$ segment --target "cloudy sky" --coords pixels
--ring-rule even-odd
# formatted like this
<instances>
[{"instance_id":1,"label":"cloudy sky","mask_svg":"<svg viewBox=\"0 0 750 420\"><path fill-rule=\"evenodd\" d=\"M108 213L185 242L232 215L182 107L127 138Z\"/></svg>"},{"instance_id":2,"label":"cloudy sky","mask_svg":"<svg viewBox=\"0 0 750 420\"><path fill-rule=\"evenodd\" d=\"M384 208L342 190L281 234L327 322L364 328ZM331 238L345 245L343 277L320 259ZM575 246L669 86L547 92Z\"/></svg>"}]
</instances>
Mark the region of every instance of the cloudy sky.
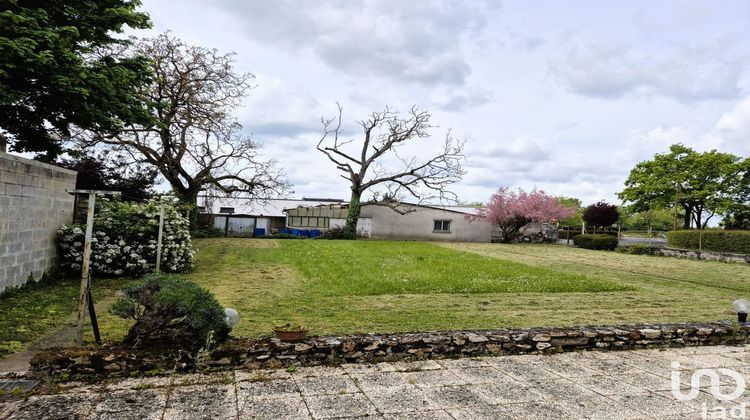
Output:
<instances>
[{"instance_id":1,"label":"cloudy sky","mask_svg":"<svg viewBox=\"0 0 750 420\"><path fill-rule=\"evenodd\" d=\"M257 85L236 115L256 141L263 142L266 155L279 161L294 186L294 197L348 197L347 184L314 148L321 134L320 116L335 116L337 100L343 105L346 128L356 136L356 122L387 105L405 111L414 104L432 111L435 136L418 147L422 154L438 148L447 129L466 140L468 155L464 180L453 189L463 201L484 201L500 186L540 188L552 194L574 196L587 203L602 199L617 201L615 196L633 165L679 142L703 150L714 148L746 156L750 153L750 2L744 1L477 1L413 1L391 0L353 1L145 0L142 8L152 16L155 34L167 30L190 43L237 53L237 69L255 74Z\"/></svg>"}]
</instances>

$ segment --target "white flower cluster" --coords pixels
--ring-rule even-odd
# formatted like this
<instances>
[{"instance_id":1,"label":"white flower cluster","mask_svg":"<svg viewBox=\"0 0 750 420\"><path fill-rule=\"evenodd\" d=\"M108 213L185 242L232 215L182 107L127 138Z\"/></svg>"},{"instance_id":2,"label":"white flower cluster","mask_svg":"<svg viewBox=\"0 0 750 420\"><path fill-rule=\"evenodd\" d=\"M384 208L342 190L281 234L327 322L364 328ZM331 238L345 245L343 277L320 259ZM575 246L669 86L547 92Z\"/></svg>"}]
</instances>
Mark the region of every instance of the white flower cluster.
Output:
<instances>
[{"instance_id":1,"label":"white flower cluster","mask_svg":"<svg viewBox=\"0 0 750 420\"><path fill-rule=\"evenodd\" d=\"M154 270L156 259L159 216L159 204L155 199L144 203L126 203L118 201L101 200L97 205L92 242L91 267L95 275L112 276L138 276ZM162 248L161 267L163 271L174 272L182 272L193 268L194 255L189 232L189 221L175 205L165 203L165 218ZM84 227L73 225L64 225L58 231L59 262L64 270L73 272L81 270L83 257Z\"/></svg>"}]
</instances>

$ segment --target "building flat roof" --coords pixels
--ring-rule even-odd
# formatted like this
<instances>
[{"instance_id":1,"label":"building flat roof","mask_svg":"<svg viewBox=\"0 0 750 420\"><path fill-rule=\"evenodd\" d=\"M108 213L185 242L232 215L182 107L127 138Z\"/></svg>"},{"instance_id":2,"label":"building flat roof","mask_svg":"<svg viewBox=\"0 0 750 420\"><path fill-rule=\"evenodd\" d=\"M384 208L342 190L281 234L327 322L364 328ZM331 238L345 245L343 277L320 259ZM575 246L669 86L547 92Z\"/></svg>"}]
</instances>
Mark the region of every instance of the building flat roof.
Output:
<instances>
[{"instance_id":1,"label":"building flat roof","mask_svg":"<svg viewBox=\"0 0 750 420\"><path fill-rule=\"evenodd\" d=\"M275 199L261 200L242 197L230 198L210 198L208 203L206 202L207 196L198 196L198 205L205 208L204 212L211 214L227 214L219 212L221 207L230 207L234 209L233 215L239 215L261 216L272 217L285 217L284 209L302 207L312 207L320 205L328 205L332 204L331 199L316 200L310 199Z\"/></svg>"}]
</instances>

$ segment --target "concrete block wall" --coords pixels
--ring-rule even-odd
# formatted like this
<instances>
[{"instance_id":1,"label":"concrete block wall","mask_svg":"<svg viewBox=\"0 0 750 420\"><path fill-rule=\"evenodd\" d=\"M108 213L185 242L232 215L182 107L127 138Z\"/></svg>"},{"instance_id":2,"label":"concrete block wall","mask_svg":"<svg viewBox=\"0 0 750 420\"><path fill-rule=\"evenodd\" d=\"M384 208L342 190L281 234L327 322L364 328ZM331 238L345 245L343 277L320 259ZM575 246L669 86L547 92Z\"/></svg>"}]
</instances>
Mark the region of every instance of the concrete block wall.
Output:
<instances>
[{"instance_id":1,"label":"concrete block wall","mask_svg":"<svg viewBox=\"0 0 750 420\"><path fill-rule=\"evenodd\" d=\"M71 222L73 217L74 197L66 192L66 189L75 189L77 172L0 152L0 292L7 288L24 284L31 276L37 281L44 272L56 264L56 231L62 225Z\"/></svg>"}]
</instances>

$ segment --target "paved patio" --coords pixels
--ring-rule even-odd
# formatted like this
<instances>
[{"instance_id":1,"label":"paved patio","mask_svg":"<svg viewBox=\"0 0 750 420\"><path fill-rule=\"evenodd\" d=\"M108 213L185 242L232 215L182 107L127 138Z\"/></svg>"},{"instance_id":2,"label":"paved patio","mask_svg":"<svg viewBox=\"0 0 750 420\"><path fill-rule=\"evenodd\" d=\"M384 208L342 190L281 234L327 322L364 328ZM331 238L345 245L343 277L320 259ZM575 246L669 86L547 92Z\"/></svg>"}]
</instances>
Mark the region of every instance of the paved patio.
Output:
<instances>
[{"instance_id":1,"label":"paved patio","mask_svg":"<svg viewBox=\"0 0 750 420\"><path fill-rule=\"evenodd\" d=\"M703 368L731 368L750 380L750 354L747 347L718 346L664 350L570 353L547 356L516 356L333 367L301 368L295 371L240 371L207 375L193 374L154 378L130 379L93 386L69 384L58 394L32 396L26 400L0 403L0 418L39 419L65 418L94 419L195 419L224 418L315 419L364 417L398 419L564 418L701 418L705 406L710 415L717 407L732 409L750 401L747 393L730 402L722 402L711 394L708 380L701 381L701 390L692 401L680 402L671 393L671 362L679 362L683 392L688 392L692 370ZM730 377L722 375L722 392L728 393L735 388Z\"/></svg>"}]
</instances>

